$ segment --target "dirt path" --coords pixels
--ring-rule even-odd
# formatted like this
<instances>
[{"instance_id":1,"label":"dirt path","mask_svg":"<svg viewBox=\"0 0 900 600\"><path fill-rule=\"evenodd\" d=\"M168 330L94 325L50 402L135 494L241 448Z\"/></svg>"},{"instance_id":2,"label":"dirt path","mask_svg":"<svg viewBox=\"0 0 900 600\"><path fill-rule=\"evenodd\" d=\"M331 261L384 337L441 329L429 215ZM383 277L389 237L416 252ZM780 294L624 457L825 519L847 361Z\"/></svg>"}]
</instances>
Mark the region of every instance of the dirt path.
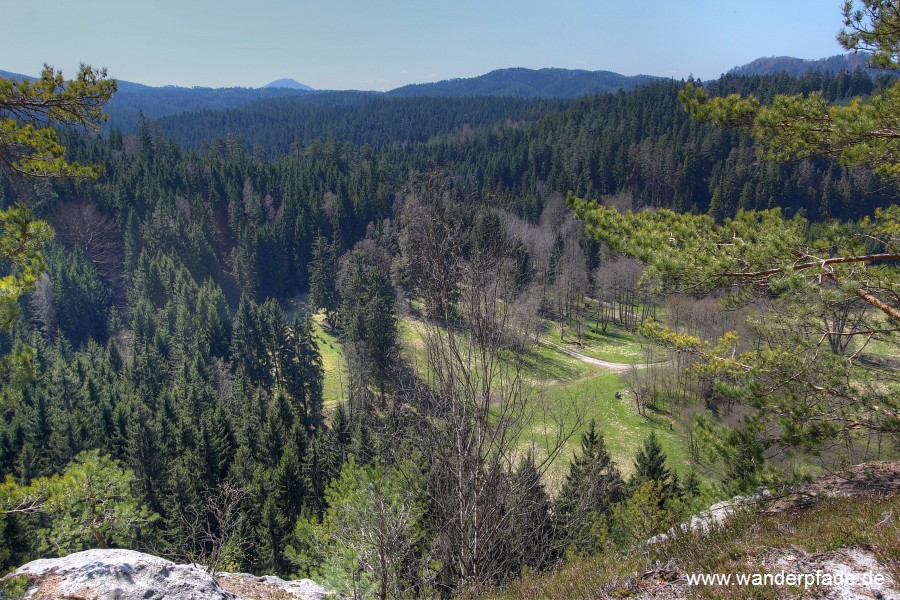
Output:
<instances>
[{"instance_id":1,"label":"dirt path","mask_svg":"<svg viewBox=\"0 0 900 600\"><path fill-rule=\"evenodd\" d=\"M565 354L586 363L607 368L612 371L618 373L623 373L629 370L634 365L622 363L615 363L594 358L583 354L555 343L543 338L539 338L540 342L556 348ZM640 368L644 367L641 365L636 365Z\"/></svg>"}]
</instances>

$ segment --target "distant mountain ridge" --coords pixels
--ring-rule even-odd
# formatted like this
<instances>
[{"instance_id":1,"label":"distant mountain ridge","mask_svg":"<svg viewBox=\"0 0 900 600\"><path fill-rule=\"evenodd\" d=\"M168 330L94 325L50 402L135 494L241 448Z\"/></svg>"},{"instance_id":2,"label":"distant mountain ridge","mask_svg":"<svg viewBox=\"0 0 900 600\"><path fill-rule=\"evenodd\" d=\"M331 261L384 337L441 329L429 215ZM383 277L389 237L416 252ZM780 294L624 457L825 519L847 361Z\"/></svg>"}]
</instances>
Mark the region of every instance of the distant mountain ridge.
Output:
<instances>
[{"instance_id":1,"label":"distant mountain ridge","mask_svg":"<svg viewBox=\"0 0 900 600\"><path fill-rule=\"evenodd\" d=\"M287 89L291 89L305 91L316 91L311 87L290 78L283 78L271 82L261 87L261 89L272 88Z\"/></svg>"},{"instance_id":2,"label":"distant mountain ridge","mask_svg":"<svg viewBox=\"0 0 900 600\"><path fill-rule=\"evenodd\" d=\"M492 71L481 76L402 86L386 92L329 92L312 88L289 78L276 80L260 88L239 87L221 88L167 86L155 87L118 79L118 92L105 107L110 118L104 129L116 128L126 132L135 129L142 114L146 119L153 120L180 114L204 111L217 112L250 104L263 100L325 94L330 96L323 105L358 102L357 94L386 98L440 97L451 98L498 98L566 100L603 93L614 93L620 90L630 91L655 81L665 81L669 79L648 75L628 76L609 71L595 71L552 68L535 69L523 68L507 68ZM763 57L728 71L733 75L764 75L780 73L801 77L811 70L836 72L861 68L871 75L887 72L867 68L868 55L864 53L839 55L817 60L807 60L790 57ZM1 70L0 77L18 79L34 79L30 76ZM331 99L330 94L335 94L343 100Z\"/></svg>"},{"instance_id":3,"label":"distant mountain ridge","mask_svg":"<svg viewBox=\"0 0 900 600\"><path fill-rule=\"evenodd\" d=\"M842 54L820 59L810 60L786 56L779 56L761 57L745 65L732 68L728 73L734 75L771 75L782 73L797 77L804 76L808 71L837 73L842 70L851 71L859 68L871 75L893 73L889 71L868 68L869 54L861 52Z\"/></svg>"},{"instance_id":4,"label":"distant mountain ridge","mask_svg":"<svg viewBox=\"0 0 900 600\"><path fill-rule=\"evenodd\" d=\"M126 131L134 129L138 124L141 114L147 119L153 120L163 117L184 112L204 110L221 110L246 104L258 100L311 93L312 89L298 82L294 82L298 87L270 84L262 88L233 87L225 88L166 86L151 86L119 79L117 80L118 90L106 106L105 111L109 116L109 120L103 129L116 128ZM0 70L0 77L22 80L30 80L36 77Z\"/></svg>"},{"instance_id":5,"label":"distant mountain ridge","mask_svg":"<svg viewBox=\"0 0 900 600\"><path fill-rule=\"evenodd\" d=\"M627 76L608 71L594 71L553 68L536 69L518 68L496 70L477 77L446 80L433 83L412 84L391 90L386 94L393 96L443 96L452 97L475 96L503 96L523 98L572 98L599 93L615 92L620 89L627 91L662 78L646 75Z\"/></svg>"},{"instance_id":6,"label":"distant mountain ridge","mask_svg":"<svg viewBox=\"0 0 900 600\"><path fill-rule=\"evenodd\" d=\"M34 77L16 73L3 70L0 70L0 77L7 79L24 80L30 80Z\"/></svg>"}]
</instances>

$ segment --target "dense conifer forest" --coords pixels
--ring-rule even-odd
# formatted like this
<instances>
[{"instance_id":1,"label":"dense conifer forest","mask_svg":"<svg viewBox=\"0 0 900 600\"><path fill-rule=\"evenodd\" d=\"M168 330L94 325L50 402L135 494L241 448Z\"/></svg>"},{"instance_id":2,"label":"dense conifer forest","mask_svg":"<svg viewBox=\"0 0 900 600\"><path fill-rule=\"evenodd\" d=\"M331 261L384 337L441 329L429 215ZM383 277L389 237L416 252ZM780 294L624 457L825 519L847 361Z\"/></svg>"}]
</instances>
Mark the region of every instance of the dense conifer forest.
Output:
<instances>
[{"instance_id":1,"label":"dense conifer forest","mask_svg":"<svg viewBox=\"0 0 900 600\"><path fill-rule=\"evenodd\" d=\"M896 190L872 170L811 157L778 164L759 159L757 143L748 134L691 118L678 98L685 83L662 80L628 91L573 99L389 97L342 93L276 97L221 110L182 113L93 136L62 128L66 161L101 167L98 178L38 178L6 169L0 179L3 207L24 207L56 232L43 251L45 267L16 303L17 315L0 336L3 384L0 390L0 498L11 507L0 516L0 570L37 557L95 547L132 547L224 570L316 577L339 591L367 596L449 595L468 585L495 586L570 557L630 548L719 497L794 475L781 458L786 447L802 462L824 452L828 461L897 453L896 429L833 431L823 426L764 439L739 424L753 405L737 380L703 369L696 347L715 355L726 331L739 331L743 352L785 333L750 324L781 290L732 298L732 312L716 304L722 290L679 287L681 271L649 260L578 200L598 200L607 207L709 216L709 227L737 228L747 210L780 209L779 219L799 218L826 237L833 227L870 231L862 221L894 203ZM529 365L539 341L578 342L613 333L663 353L657 369L632 369L618 388L644 419L661 413L690 458L676 462L651 429L628 465L613 461L600 426L572 405L539 402ZM702 85L710 97L752 93L765 105L778 94L821 94L830 105L884 93L892 80L858 71L797 76L728 76ZM339 342L343 353L339 392L327 397L325 351ZM875 369L897 368L886 341L875 336L874 348L855 354ZM857 298L831 314L849 329L868 323L868 307ZM859 348L838 334L830 340L837 363ZM652 325L660 323L697 341L667 338Z\"/></svg>"}]
</instances>

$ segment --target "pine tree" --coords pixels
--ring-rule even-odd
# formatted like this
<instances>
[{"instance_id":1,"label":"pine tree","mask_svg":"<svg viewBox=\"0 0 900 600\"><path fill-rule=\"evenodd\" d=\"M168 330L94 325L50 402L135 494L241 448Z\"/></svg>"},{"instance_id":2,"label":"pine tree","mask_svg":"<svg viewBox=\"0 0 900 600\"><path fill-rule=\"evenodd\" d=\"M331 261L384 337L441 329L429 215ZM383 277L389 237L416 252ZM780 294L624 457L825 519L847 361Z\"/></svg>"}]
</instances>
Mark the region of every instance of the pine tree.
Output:
<instances>
[{"instance_id":1,"label":"pine tree","mask_svg":"<svg viewBox=\"0 0 900 600\"><path fill-rule=\"evenodd\" d=\"M675 496L679 491L679 486L677 480L677 474L673 473L666 464L666 455L654 431L651 431L650 435L645 439L644 443L635 456L634 465L634 471L629 481L629 486L633 489L648 481L656 482L659 486L662 501Z\"/></svg>"},{"instance_id":2,"label":"pine tree","mask_svg":"<svg viewBox=\"0 0 900 600\"><path fill-rule=\"evenodd\" d=\"M510 515L506 544L509 549L506 557L512 572L521 572L522 568L541 569L551 564L558 558L557 533L551 514L551 504L534 461L533 455L529 452L519 465L512 478L513 492L508 500L510 505L507 510Z\"/></svg>"},{"instance_id":3,"label":"pine tree","mask_svg":"<svg viewBox=\"0 0 900 600\"><path fill-rule=\"evenodd\" d=\"M103 548L129 546L144 542L152 523L158 518L132 496L133 473L121 468L115 461L95 451L82 453L60 474L32 484L36 495L44 496L43 511L45 515L38 533L42 551L69 553L95 547Z\"/></svg>"},{"instance_id":4,"label":"pine tree","mask_svg":"<svg viewBox=\"0 0 900 600\"><path fill-rule=\"evenodd\" d=\"M339 304L337 289L337 278L338 268L336 252L334 244L330 244L324 236L318 235L314 241L312 261L310 265L309 286L309 305L316 310L321 309L325 311L325 319L329 326L334 328L336 324L337 309Z\"/></svg>"},{"instance_id":5,"label":"pine tree","mask_svg":"<svg viewBox=\"0 0 900 600\"><path fill-rule=\"evenodd\" d=\"M555 511L558 525L568 540L569 544L582 551L594 551L602 540L598 539L598 523L610 516L613 505L624 497L625 486L618 469L608 453L601 432L597 430L595 421L591 420L588 429L581 436L581 453L573 458L568 474L556 502Z\"/></svg>"},{"instance_id":6,"label":"pine tree","mask_svg":"<svg viewBox=\"0 0 900 600\"><path fill-rule=\"evenodd\" d=\"M854 224L830 223L826 226L813 226L804 217L785 218L778 209L741 213L719 225L706 215L684 215L665 210L627 214L569 197L577 217L585 219L588 234L606 241L614 251L645 262L666 289L723 295L731 308L766 299L756 306L760 315L746 322L750 333L760 343L746 343L732 330L714 341L672 330L655 321L645 322L640 333L662 346L695 357L698 371L727 402L746 408L748 414L735 429L702 417L697 423L710 446L742 483L751 487L765 461L764 456L783 448L820 448L842 435L852 436L860 429L886 432L896 430L898 387L865 363L849 361L828 349L829 333L836 333L866 347L868 332L895 348L894 330L900 321L899 289L896 264L900 256L897 231L900 218L898 207L875 211L874 217ZM831 326L835 307L852 302L865 307L858 329L835 332Z\"/></svg>"},{"instance_id":7,"label":"pine tree","mask_svg":"<svg viewBox=\"0 0 900 600\"><path fill-rule=\"evenodd\" d=\"M117 89L116 80L108 80L106 71L83 65L75 79L64 81L62 73L47 65L37 79L10 80L0 76L0 170L30 178L64 177L95 178L100 174L100 167L83 165L66 160L64 147L60 145L56 126L75 126L98 132L106 117L103 106ZM22 202L0 211L0 255L6 275L0 284L0 329L9 329L18 312L16 303L19 295L32 289L45 266L41 250L53 234L46 222L34 219L31 210Z\"/></svg>"}]
</instances>

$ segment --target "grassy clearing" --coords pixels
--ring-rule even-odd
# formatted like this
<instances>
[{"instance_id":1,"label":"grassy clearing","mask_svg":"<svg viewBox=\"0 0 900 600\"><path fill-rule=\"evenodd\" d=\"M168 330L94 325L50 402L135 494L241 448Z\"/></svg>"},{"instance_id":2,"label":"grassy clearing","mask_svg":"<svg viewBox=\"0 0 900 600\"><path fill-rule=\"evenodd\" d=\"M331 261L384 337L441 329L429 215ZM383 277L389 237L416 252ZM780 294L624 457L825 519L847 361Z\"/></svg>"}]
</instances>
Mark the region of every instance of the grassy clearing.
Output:
<instances>
[{"instance_id":1,"label":"grassy clearing","mask_svg":"<svg viewBox=\"0 0 900 600\"><path fill-rule=\"evenodd\" d=\"M668 583L640 577L645 573L665 564L680 577L692 573L766 573L766 564L771 563L773 549L801 556L847 548L861 548L871 552L897 582L900 575L900 527L895 521L880 525L886 514L900 514L900 496L891 498L881 497L846 498L824 500L808 510L770 515L747 512L737 514L722 526L705 533L686 533L668 542L648 547L642 545L624 553L610 551L598 556L573 560L552 571L530 574L501 590L479 593L477 597L510 600L540 598L561 598L572 599L632 597L653 589L661 590ZM767 586L700 586L688 588L681 583L684 592L691 598L779 598L818 597L829 589L807 590ZM768 572L779 572L778 564L769 564ZM670 591L680 597L677 588Z\"/></svg>"},{"instance_id":2,"label":"grassy clearing","mask_svg":"<svg viewBox=\"0 0 900 600\"><path fill-rule=\"evenodd\" d=\"M519 358L524 377L530 382L557 383L580 379L597 373L596 368L564 353L548 344L540 343L532 348L531 352Z\"/></svg>"},{"instance_id":3,"label":"grassy clearing","mask_svg":"<svg viewBox=\"0 0 900 600\"><path fill-rule=\"evenodd\" d=\"M651 431L655 431L669 458L670 465L683 473L687 470L689 455L681 433L669 427L674 421L665 415L650 413L647 419L638 415L617 374L574 358L547 344L541 343L534 346L529 354L517 357L530 393L536 401L535 409L524 428L522 444L534 446L536 458L543 457L557 427L574 432L548 472L548 483L551 490L560 482L574 453L580 448L580 438L592 418L597 421L611 455L626 476L632 472L634 455ZM603 336L606 346L585 346L578 349L581 353L608 360L635 355L640 346L634 335L615 332L610 336ZM399 336L408 359L419 365L424 365L424 322L405 315L399 322ZM614 398L618 391L624 392L622 398ZM618 354L611 351L612 346L619 348Z\"/></svg>"},{"instance_id":4,"label":"grassy clearing","mask_svg":"<svg viewBox=\"0 0 900 600\"><path fill-rule=\"evenodd\" d=\"M531 352L523 355L509 355L509 360L517 360L522 370L521 374L528 381L534 383L557 383L585 377L598 372L596 368L566 354L548 344L540 343L532 348ZM425 322L408 315L400 318L398 324L399 339L408 360L419 366L425 363Z\"/></svg>"},{"instance_id":5,"label":"grassy clearing","mask_svg":"<svg viewBox=\"0 0 900 600\"><path fill-rule=\"evenodd\" d=\"M546 440L547 423L559 420L563 429L575 431L559 458L549 471L548 476L551 489L560 482L574 453L580 448L580 436L586 430L591 419L596 420L599 428L603 434L607 448L625 477L632 472L634 455L651 431L655 431L669 458L669 465L683 474L688 470L689 454L681 432L671 426L673 422L668 416L651 413L645 418L637 414L629 396L623 393L622 398L615 398L616 392L624 390L618 375L599 367L591 367L592 372L579 379L536 388L535 393L540 395L542 405L529 429L540 443Z\"/></svg>"},{"instance_id":6,"label":"grassy clearing","mask_svg":"<svg viewBox=\"0 0 900 600\"><path fill-rule=\"evenodd\" d=\"M595 332L590 324L585 323L580 343L576 343L575 335L570 331L566 331L565 337L561 336L558 323L548 323L542 335L547 339L553 342L573 349L587 356L601 360L627 364L639 364L645 361L645 350L639 338L636 334L613 325L609 325L606 332ZM655 360L662 360L661 356Z\"/></svg>"},{"instance_id":7,"label":"grassy clearing","mask_svg":"<svg viewBox=\"0 0 900 600\"><path fill-rule=\"evenodd\" d=\"M575 358L569 356L547 344L542 343L534 347L530 353L522 355L507 354L506 358L511 361L515 360L521 368L521 374L529 382L553 383L583 377L591 372L592 367ZM399 339L407 360L418 366L425 365L425 335L426 323L408 315L400 318L398 325ZM459 344L465 344L464 340L459 336Z\"/></svg>"},{"instance_id":8,"label":"grassy clearing","mask_svg":"<svg viewBox=\"0 0 900 600\"><path fill-rule=\"evenodd\" d=\"M406 359L415 364L419 365L424 364L425 354L425 323L409 315L401 315L398 320L398 339L401 345Z\"/></svg>"},{"instance_id":9,"label":"grassy clearing","mask_svg":"<svg viewBox=\"0 0 900 600\"><path fill-rule=\"evenodd\" d=\"M320 313L313 316L314 324L314 333L319 352L322 358L324 374L323 389L323 402L326 410L331 410L345 397L342 388L342 380L347 381L344 373L346 369L344 360L342 347L336 336L332 335L323 322L324 318Z\"/></svg>"}]
</instances>

